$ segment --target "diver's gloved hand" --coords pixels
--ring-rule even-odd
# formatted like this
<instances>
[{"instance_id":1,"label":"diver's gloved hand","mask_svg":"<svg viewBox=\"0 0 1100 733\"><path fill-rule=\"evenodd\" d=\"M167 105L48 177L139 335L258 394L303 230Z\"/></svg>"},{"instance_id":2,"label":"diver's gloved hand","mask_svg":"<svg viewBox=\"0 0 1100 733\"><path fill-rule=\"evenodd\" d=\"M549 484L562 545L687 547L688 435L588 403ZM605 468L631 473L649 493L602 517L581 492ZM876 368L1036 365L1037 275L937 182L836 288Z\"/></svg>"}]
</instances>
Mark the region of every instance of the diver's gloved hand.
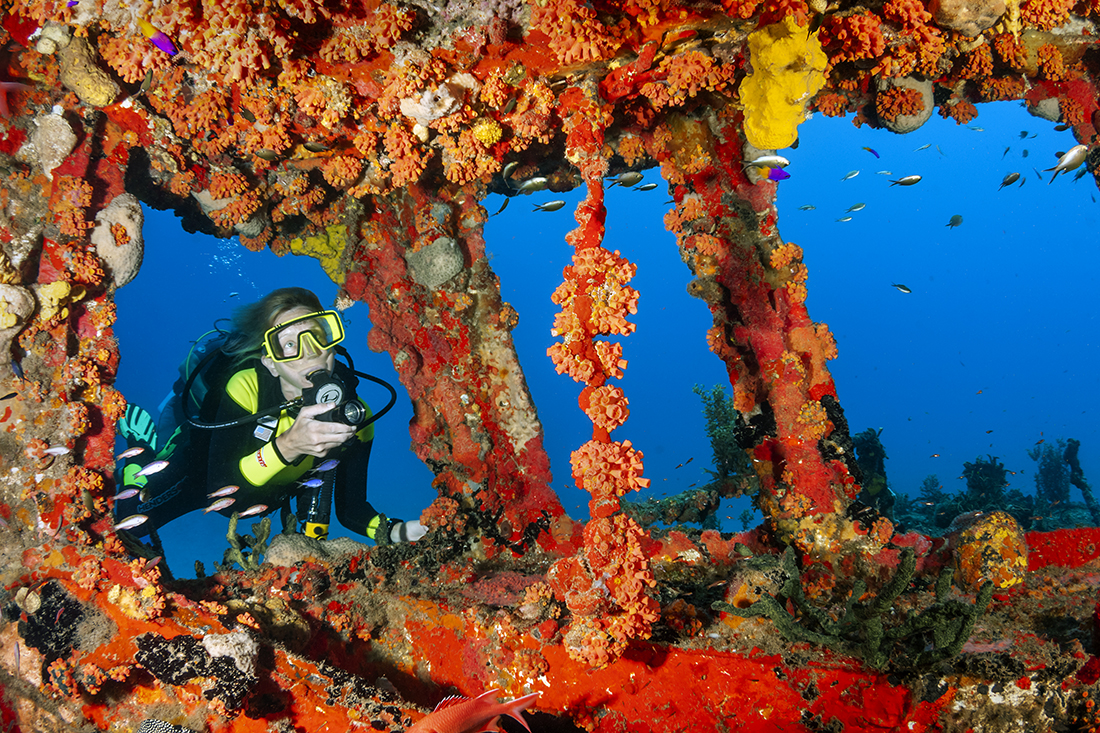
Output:
<instances>
[{"instance_id":1,"label":"diver's gloved hand","mask_svg":"<svg viewBox=\"0 0 1100 733\"><path fill-rule=\"evenodd\" d=\"M427 532L427 528L423 526L419 520L396 522L391 528L390 533L390 538L393 543L402 542L415 542L424 536Z\"/></svg>"}]
</instances>

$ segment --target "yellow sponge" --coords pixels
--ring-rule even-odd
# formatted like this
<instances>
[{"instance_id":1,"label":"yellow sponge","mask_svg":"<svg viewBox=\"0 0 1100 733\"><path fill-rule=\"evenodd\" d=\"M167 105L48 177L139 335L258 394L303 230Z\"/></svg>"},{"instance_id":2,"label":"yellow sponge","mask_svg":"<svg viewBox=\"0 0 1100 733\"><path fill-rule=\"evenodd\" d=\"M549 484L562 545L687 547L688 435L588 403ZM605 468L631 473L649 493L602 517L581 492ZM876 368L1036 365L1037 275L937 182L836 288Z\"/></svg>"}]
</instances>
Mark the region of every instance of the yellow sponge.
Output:
<instances>
[{"instance_id":1,"label":"yellow sponge","mask_svg":"<svg viewBox=\"0 0 1100 733\"><path fill-rule=\"evenodd\" d=\"M760 150L786 148L797 140L797 127L805 118L806 104L824 84L827 58L815 33L811 34L788 16L781 22L772 24L753 32L748 38L752 71L741 84L740 96L745 112L745 133L749 143Z\"/></svg>"}]
</instances>

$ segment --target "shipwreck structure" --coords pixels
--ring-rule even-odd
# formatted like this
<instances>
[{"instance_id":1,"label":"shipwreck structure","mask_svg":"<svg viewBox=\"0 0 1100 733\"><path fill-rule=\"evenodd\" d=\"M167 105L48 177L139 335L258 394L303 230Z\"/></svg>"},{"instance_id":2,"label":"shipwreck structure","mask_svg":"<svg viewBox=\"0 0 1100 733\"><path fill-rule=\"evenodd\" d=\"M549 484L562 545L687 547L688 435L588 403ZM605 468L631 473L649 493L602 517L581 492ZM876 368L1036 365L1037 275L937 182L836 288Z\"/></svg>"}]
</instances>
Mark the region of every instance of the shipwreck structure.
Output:
<instances>
[{"instance_id":1,"label":"shipwreck structure","mask_svg":"<svg viewBox=\"0 0 1100 733\"><path fill-rule=\"evenodd\" d=\"M1027 537L1004 516L970 518L944 547L853 504L861 479L827 362L837 351L828 327L809 318L801 248L780 240L768 156L792 144L808 110L905 133L937 113L965 124L983 102L1021 98L1035 115L1073 128L1081 164L1098 171L1100 3L1095 0L898 0L828 3L823 0L479 0L0 0L0 353L6 397L0 404L0 552L4 605L0 629L0 715L6 730L136 730L146 718L201 731L404 730L447 692L541 693L533 725L545 730L990 730L1095 729L1100 663L1090 637L1096 585L1072 570L1100 555L1100 536L1086 529ZM113 294L140 269L143 246L141 204L175 210L189 228L239 239L246 248L315 256L348 298L370 307L370 348L389 353L415 406L411 444L435 474L439 496L422 518L433 529L421 543L347 552L289 537L272 542L265 563L190 581L167 581L153 561L131 555L113 525L114 426L127 402L112 386L118 363ZM677 204L665 221L714 319L707 340L728 368L741 444L755 468L765 525L736 539L718 533L650 535L621 509L620 500L644 482L642 454L611 436L629 415L618 378L634 309L633 264L602 246L604 178L658 166ZM586 385L579 401L594 427L572 456L573 479L593 496L586 525L568 518L549 486L549 459L509 332L517 321L484 254L485 194L584 186L568 241L576 253L559 290L552 359L561 373ZM1033 619L1028 602L1040 603L1063 624Z\"/></svg>"}]
</instances>

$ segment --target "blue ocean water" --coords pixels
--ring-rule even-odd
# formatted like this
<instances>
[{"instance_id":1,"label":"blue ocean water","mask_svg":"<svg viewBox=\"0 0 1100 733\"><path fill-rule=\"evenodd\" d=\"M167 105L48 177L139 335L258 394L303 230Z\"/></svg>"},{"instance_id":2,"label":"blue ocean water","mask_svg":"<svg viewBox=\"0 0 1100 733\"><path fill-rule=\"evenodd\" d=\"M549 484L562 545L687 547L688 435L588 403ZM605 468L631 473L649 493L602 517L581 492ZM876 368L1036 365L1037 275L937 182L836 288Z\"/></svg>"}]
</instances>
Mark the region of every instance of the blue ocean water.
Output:
<instances>
[{"instance_id":1,"label":"blue ocean water","mask_svg":"<svg viewBox=\"0 0 1100 733\"><path fill-rule=\"evenodd\" d=\"M881 428L891 489L914 496L925 477L936 473L949 493L963 490L962 463L994 454L1016 473L1012 487L1033 494L1033 462L1026 452L1040 440L1079 439L1081 466L1094 485L1100 480L1100 389L1098 319L1089 274L1099 266L1097 189L1091 177L1038 175L1076 142L1015 103L983 104L968 127L936 117L908 136L853 126L850 119L813 118L801 126L799 148L780 152L792 161L778 194L780 235L805 250L811 318L827 323L838 341L839 359L829 363L852 433ZM628 367L621 385L630 400L631 419L613 434L644 453L649 496L670 495L707 482L712 459L699 399L691 387L728 384L724 366L705 346L710 317L705 304L685 292L691 277L662 221L671 206L663 184L648 193L615 187L608 191L606 245L639 265L633 285L641 292L636 333L623 340ZM146 210L146 259L139 277L117 293L122 361L117 385L129 398L153 412L170 388L191 342L234 308L286 284L309 287L330 304L337 290L313 259L249 252L234 241L184 233L170 213ZM564 234L576 225L570 213L582 193L519 196L485 226L492 266L501 278L502 295L521 315L513 335L545 432L557 492L571 517L586 518L588 495L576 489L569 475L569 453L591 436L591 425L575 403L581 387L556 371L545 354L556 307L549 300L571 255ZM434 498L430 474L409 449L410 403L403 392L393 412L377 424L369 484L370 501L388 515L414 519ZM227 519L195 513L160 530L173 571L188 576L196 559L208 566L223 556ZM347 310L348 346L358 367L400 386L388 358L365 348L370 316L364 303ZM739 531L748 499L724 501L722 530ZM561 198L568 204L557 212L532 212L533 204ZM997 189L1009 172L1020 172L1025 184ZM915 187L889 185L906 174L923 176ZM363 396L376 407L387 398L380 388ZM495 194L482 203L493 213L504 200ZM645 181L660 181L657 170L649 170ZM350 534L334 523L331 535Z\"/></svg>"}]
</instances>

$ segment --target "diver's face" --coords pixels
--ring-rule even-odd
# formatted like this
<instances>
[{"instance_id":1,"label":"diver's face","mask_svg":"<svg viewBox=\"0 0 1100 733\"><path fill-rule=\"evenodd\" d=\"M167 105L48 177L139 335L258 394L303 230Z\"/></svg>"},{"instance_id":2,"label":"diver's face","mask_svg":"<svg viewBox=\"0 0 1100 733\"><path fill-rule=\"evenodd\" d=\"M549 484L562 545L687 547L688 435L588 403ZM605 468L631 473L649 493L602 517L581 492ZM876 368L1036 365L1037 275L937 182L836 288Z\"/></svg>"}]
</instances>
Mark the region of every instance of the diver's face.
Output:
<instances>
[{"instance_id":1,"label":"diver's face","mask_svg":"<svg viewBox=\"0 0 1100 733\"><path fill-rule=\"evenodd\" d=\"M318 350L311 339L307 338L303 340L303 353L294 361L276 362L266 355L261 357L261 361L271 374L279 379L283 395L287 400L299 398L304 390L312 385L308 379L307 375L318 369L333 370L335 363L335 353L333 349ZM273 321L277 325L314 312L303 305L280 312ZM297 342L298 334L309 329L309 324L305 322L288 327L285 331L284 342L292 341Z\"/></svg>"}]
</instances>

